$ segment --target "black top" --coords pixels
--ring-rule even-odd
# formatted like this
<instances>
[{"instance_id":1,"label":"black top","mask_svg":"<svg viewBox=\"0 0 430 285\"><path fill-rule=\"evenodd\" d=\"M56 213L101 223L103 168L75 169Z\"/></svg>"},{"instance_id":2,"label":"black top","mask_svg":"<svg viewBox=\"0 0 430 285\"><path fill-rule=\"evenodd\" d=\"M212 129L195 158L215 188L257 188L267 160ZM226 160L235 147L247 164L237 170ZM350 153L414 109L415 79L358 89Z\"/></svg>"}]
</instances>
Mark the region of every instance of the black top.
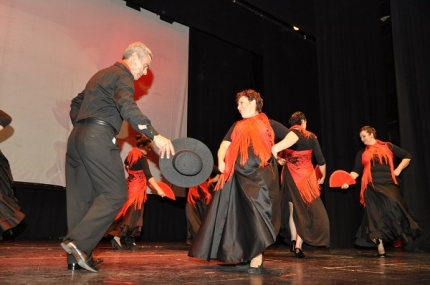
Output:
<instances>
[{"instance_id":1,"label":"black top","mask_svg":"<svg viewBox=\"0 0 430 285\"><path fill-rule=\"evenodd\" d=\"M134 100L134 77L127 67L118 61L112 66L99 71L89 80L83 92L79 93L72 101L70 115L73 125L80 120L87 118L95 118L107 122L114 127L115 134L118 134L122 124L123 119L127 121L137 131L148 137L152 140L158 133L151 125L150 121L141 111ZM140 130L137 125L146 125L148 129Z\"/></svg>"},{"instance_id":2,"label":"black top","mask_svg":"<svg viewBox=\"0 0 430 285\"><path fill-rule=\"evenodd\" d=\"M299 138L299 139L295 144L290 147L289 148L289 149L297 151L308 150L312 149L312 151L319 166L320 165L324 165L326 162L321 150L320 145L317 138L315 134L311 133L311 137L307 138L303 135L303 133L296 129L292 129L292 130Z\"/></svg>"},{"instance_id":3,"label":"black top","mask_svg":"<svg viewBox=\"0 0 430 285\"><path fill-rule=\"evenodd\" d=\"M274 120L270 119L269 121L272 128L275 134L276 138L281 139L285 138L285 137L290 131L289 129L280 123ZM225 136L223 140L232 142L231 141L231 136L235 126L237 122L235 122L231 127Z\"/></svg>"},{"instance_id":4,"label":"black top","mask_svg":"<svg viewBox=\"0 0 430 285\"><path fill-rule=\"evenodd\" d=\"M11 116L4 112L5 111L0 110L0 125L4 127L8 126L10 124L12 120Z\"/></svg>"},{"instance_id":5,"label":"black top","mask_svg":"<svg viewBox=\"0 0 430 285\"><path fill-rule=\"evenodd\" d=\"M410 153L403 149L391 143L387 143L388 147L393 153L394 157L402 159L406 158L411 159L412 157ZM362 155L365 150L366 149L362 149L357 153L356 157L354 167L352 171L358 174L361 174L363 168L362 161Z\"/></svg>"},{"instance_id":6,"label":"black top","mask_svg":"<svg viewBox=\"0 0 430 285\"><path fill-rule=\"evenodd\" d=\"M148 180L153 177L150 171L149 164L146 157L145 156L141 156L131 167L128 168L131 170L135 170L133 171L139 170L143 170L144 173L147 180ZM129 165L127 163L127 158L124 162L125 165Z\"/></svg>"}]
</instances>

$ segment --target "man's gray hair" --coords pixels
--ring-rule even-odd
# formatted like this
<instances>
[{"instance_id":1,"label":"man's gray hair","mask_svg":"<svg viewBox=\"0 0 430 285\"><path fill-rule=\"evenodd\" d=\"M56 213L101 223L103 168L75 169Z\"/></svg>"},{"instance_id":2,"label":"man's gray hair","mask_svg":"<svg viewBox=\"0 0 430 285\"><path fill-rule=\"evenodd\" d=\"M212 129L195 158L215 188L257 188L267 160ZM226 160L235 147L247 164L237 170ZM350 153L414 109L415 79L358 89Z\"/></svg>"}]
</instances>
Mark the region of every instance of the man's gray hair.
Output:
<instances>
[{"instance_id":1,"label":"man's gray hair","mask_svg":"<svg viewBox=\"0 0 430 285\"><path fill-rule=\"evenodd\" d=\"M142 57L145 55L149 55L152 60L153 56L153 55L150 49L144 44L140 42L133 42L135 43L131 43L126 49L123 55L123 59L129 59L132 55L135 51L140 59Z\"/></svg>"}]
</instances>

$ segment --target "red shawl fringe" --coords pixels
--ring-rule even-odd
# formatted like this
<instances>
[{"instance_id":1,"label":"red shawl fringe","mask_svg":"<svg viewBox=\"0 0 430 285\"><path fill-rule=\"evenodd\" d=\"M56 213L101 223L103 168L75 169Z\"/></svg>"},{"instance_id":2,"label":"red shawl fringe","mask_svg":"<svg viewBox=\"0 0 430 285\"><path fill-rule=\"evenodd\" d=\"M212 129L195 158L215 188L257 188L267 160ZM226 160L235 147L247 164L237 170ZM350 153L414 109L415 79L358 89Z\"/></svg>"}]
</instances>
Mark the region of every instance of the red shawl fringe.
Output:
<instances>
[{"instance_id":1,"label":"red shawl fringe","mask_svg":"<svg viewBox=\"0 0 430 285\"><path fill-rule=\"evenodd\" d=\"M306 139L308 139L316 135L311 132L306 130L306 129L299 125L293 125L293 126L289 128L291 129L295 129L300 131Z\"/></svg>"},{"instance_id":2,"label":"red shawl fringe","mask_svg":"<svg viewBox=\"0 0 430 285\"><path fill-rule=\"evenodd\" d=\"M125 215L129 207L134 206L138 210L142 208L142 204L146 202L147 198L146 189L147 191L147 180L144 174L143 170L130 170L129 168L137 162L139 158L143 157L145 155L135 146L129 153L126 159L126 163L128 166L127 171L129 175L127 179L128 193L128 198L123 206L114 219L117 220Z\"/></svg>"},{"instance_id":3,"label":"red shawl fringe","mask_svg":"<svg viewBox=\"0 0 430 285\"><path fill-rule=\"evenodd\" d=\"M369 183L373 185L371 173L371 166L377 163L384 164L388 164L390 168L392 178L396 185L398 183L394 173L394 165L393 161L394 157L392 152L389 148L386 142L383 142L377 139L375 144L366 146L365 150L362 155L363 174L361 182L360 201L361 204L365 205L364 193Z\"/></svg>"},{"instance_id":4,"label":"red shawl fringe","mask_svg":"<svg viewBox=\"0 0 430 285\"><path fill-rule=\"evenodd\" d=\"M285 149L284 151L287 164L289 170L303 200L307 207L317 198L320 197L320 187L316 178L315 170L314 170L312 162L312 150L294 151L289 149Z\"/></svg>"},{"instance_id":5,"label":"red shawl fringe","mask_svg":"<svg viewBox=\"0 0 430 285\"><path fill-rule=\"evenodd\" d=\"M206 181L200 184L200 185L189 188L188 194L187 197L187 202L190 204L195 205L198 200L204 199L206 205L208 205L212 198L212 196L209 191L208 182Z\"/></svg>"},{"instance_id":6,"label":"red shawl fringe","mask_svg":"<svg viewBox=\"0 0 430 285\"><path fill-rule=\"evenodd\" d=\"M264 113L259 113L258 115L238 121L235 126L231 137L232 141L229 147L228 147L225 159L225 168L224 173L222 173L215 187L215 191L223 188L224 184L233 176L234 170L234 165L239 155L240 157L239 163L242 165L246 164L248 157L248 148L252 146L254 153L260 160L259 166L263 167L267 165L269 160L272 156L271 150L274 143L274 132L267 117Z\"/></svg>"}]
</instances>

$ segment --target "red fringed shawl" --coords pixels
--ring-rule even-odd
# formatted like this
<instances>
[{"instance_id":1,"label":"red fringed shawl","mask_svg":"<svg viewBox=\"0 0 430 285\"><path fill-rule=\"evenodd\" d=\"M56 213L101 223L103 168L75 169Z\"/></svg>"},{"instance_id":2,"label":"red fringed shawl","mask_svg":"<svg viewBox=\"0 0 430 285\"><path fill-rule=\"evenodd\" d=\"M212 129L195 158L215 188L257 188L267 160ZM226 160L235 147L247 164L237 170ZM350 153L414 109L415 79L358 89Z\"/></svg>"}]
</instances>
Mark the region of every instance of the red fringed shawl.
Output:
<instances>
[{"instance_id":1,"label":"red fringed shawl","mask_svg":"<svg viewBox=\"0 0 430 285\"><path fill-rule=\"evenodd\" d=\"M209 191L208 184L207 180L204 182L200 184L200 185L189 188L188 194L187 197L187 202L190 204L195 205L195 204L197 200L201 200L203 198L206 205L208 205L211 200L212 196Z\"/></svg>"},{"instance_id":2,"label":"red fringed shawl","mask_svg":"<svg viewBox=\"0 0 430 285\"><path fill-rule=\"evenodd\" d=\"M126 159L126 163L128 166L127 171L129 175L127 179L128 193L128 198L127 200L117 215L116 214L115 220L119 219L126 214L127 210L130 206L134 206L138 210L142 208L142 204L146 202L147 198L146 192L147 186L147 180L143 170L130 170L130 167L136 163L141 157L144 157L144 155L139 149L135 147L129 153Z\"/></svg>"},{"instance_id":3,"label":"red fringed shawl","mask_svg":"<svg viewBox=\"0 0 430 285\"><path fill-rule=\"evenodd\" d=\"M288 149L283 150L285 154L285 158L287 162L287 166L298 189L304 203L308 206L312 203L313 199L314 200L320 196L320 187L317 180L314 168L312 162L312 150L295 151Z\"/></svg>"},{"instance_id":4,"label":"red fringed shawl","mask_svg":"<svg viewBox=\"0 0 430 285\"><path fill-rule=\"evenodd\" d=\"M234 172L234 164L240 155L240 165L244 165L248 159L248 147L252 146L254 153L260 160L259 166L263 167L267 165L269 160L272 156L272 147L274 144L274 132L267 117L264 113L260 113L253 117L244 119L237 122L232 133L231 138L232 141L227 150L225 158L225 168L224 173L221 174L216 186L214 190L218 190L222 188L227 180L231 179Z\"/></svg>"},{"instance_id":5,"label":"red fringed shawl","mask_svg":"<svg viewBox=\"0 0 430 285\"><path fill-rule=\"evenodd\" d=\"M306 129L299 125L293 125L293 126L289 128L291 129L295 129L300 131L306 139L308 139L315 134L313 134L313 133L306 130Z\"/></svg>"},{"instance_id":6,"label":"red fringed shawl","mask_svg":"<svg viewBox=\"0 0 430 285\"><path fill-rule=\"evenodd\" d=\"M365 205L364 193L369 183L373 185L371 173L371 166L377 163L382 164L388 164L390 168L392 178L396 185L398 184L397 180L395 176L394 171L393 154L386 143L376 139L376 144L366 146L365 150L362 155L363 174L361 182L360 201L361 204Z\"/></svg>"}]
</instances>

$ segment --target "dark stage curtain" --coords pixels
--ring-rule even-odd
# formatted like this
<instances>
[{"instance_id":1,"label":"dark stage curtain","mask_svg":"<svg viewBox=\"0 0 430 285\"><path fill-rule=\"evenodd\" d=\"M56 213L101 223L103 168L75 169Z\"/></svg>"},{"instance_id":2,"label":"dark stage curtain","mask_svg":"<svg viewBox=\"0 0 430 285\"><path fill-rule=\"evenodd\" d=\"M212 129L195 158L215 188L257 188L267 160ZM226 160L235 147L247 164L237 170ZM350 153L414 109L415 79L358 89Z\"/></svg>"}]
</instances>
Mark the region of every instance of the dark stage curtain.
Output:
<instances>
[{"instance_id":1,"label":"dark stage curtain","mask_svg":"<svg viewBox=\"0 0 430 285\"><path fill-rule=\"evenodd\" d=\"M15 182L14 187L15 195L21 208L21 211L25 213L25 218L19 225L12 229L14 235L10 236L6 235L5 238L24 239L49 239L62 240L67 231L66 193L64 187L51 185L20 182ZM165 198L164 200L157 195L148 195L148 199L145 204L143 233L139 240L146 241L181 241L186 242L187 228L185 214L185 197L178 197L175 201Z\"/></svg>"},{"instance_id":2,"label":"dark stage curtain","mask_svg":"<svg viewBox=\"0 0 430 285\"><path fill-rule=\"evenodd\" d=\"M175 201L166 198L162 198L157 195L148 195L148 198L145 204L143 231L140 240L147 241L186 242L187 234L187 228L185 212L186 197L176 197Z\"/></svg>"},{"instance_id":3,"label":"dark stage curtain","mask_svg":"<svg viewBox=\"0 0 430 285\"><path fill-rule=\"evenodd\" d=\"M15 195L21 208L21 211L26 215L23 221L13 229L13 238L22 239L55 239L62 240L67 231L67 221L66 204L65 187L32 183L16 182L14 186Z\"/></svg>"},{"instance_id":4,"label":"dark stage curtain","mask_svg":"<svg viewBox=\"0 0 430 285\"><path fill-rule=\"evenodd\" d=\"M188 135L205 143L214 154L214 162L217 166L217 151L223 138L235 121L241 119L235 100L236 94L245 89L263 90L263 64L262 57L251 52L194 29L190 27L189 38L189 75L188 122L187 131Z\"/></svg>"},{"instance_id":5,"label":"dark stage curtain","mask_svg":"<svg viewBox=\"0 0 430 285\"><path fill-rule=\"evenodd\" d=\"M315 43L304 39L293 32L286 29L276 28L269 22L265 22L264 43L264 105L263 111L267 113L269 117L278 121L289 127L288 121L291 115L297 111L301 111L305 113L308 123L307 128L313 132L321 139L320 124L320 106L318 92L318 83L317 52Z\"/></svg>"},{"instance_id":6,"label":"dark stage curtain","mask_svg":"<svg viewBox=\"0 0 430 285\"><path fill-rule=\"evenodd\" d=\"M403 195L411 211L423 230L428 233L430 226L430 194L429 187L430 159L430 118L427 113L430 109L430 2L426 0L391 0L391 16L394 52L397 89L397 97L399 105L399 118L400 138L402 146L412 154L413 158L410 164L402 176Z\"/></svg>"},{"instance_id":7,"label":"dark stage curtain","mask_svg":"<svg viewBox=\"0 0 430 285\"><path fill-rule=\"evenodd\" d=\"M189 62L188 136L201 140L210 148L214 156L215 164L217 164L217 151L224 136L235 121L241 119L235 100L236 93L246 89L254 89L261 93L264 101L263 111L270 117L288 126L288 120L291 114L298 110L305 112L309 121L308 127L318 135L320 134L316 48L314 43L304 40L292 32L270 22L264 22L264 35L262 39L264 51L262 56L249 51L246 47L238 47L195 29L190 28Z\"/></svg>"},{"instance_id":8,"label":"dark stage curtain","mask_svg":"<svg viewBox=\"0 0 430 285\"><path fill-rule=\"evenodd\" d=\"M384 88L384 75L378 1L368 0L350 0L346 1L333 0L315 1L316 21L316 33L321 121L323 151L327 161L327 172L326 189L323 193L330 221L331 231L331 247L350 247L354 244L356 232L361 220L362 209L359 203L359 183L345 191L338 188L327 188L329 175L335 170L341 169L350 172L352 168L357 151L364 146L359 139L359 128L365 125L371 125L377 129L380 139L387 140L387 101Z\"/></svg>"}]
</instances>

